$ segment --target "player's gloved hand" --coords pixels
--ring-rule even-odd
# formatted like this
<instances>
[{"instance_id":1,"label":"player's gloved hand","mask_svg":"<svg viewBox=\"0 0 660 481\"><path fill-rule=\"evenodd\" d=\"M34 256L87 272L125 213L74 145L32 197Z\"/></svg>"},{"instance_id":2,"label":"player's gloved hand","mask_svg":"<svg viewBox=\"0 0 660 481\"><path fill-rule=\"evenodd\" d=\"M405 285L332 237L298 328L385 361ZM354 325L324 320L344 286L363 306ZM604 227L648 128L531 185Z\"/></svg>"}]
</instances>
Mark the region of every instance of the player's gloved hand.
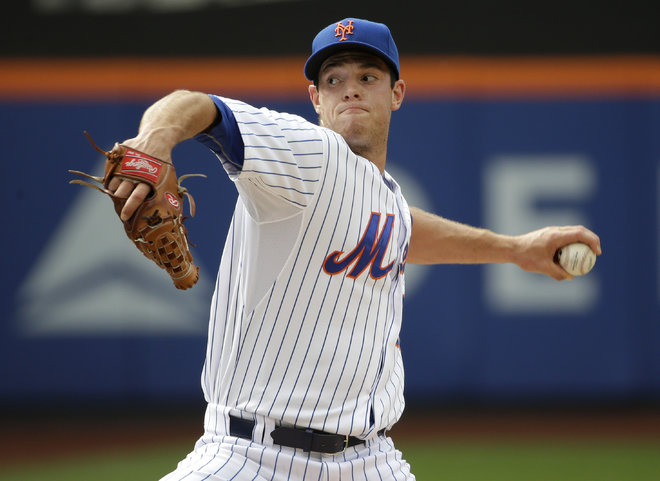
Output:
<instances>
[{"instance_id":1,"label":"player's gloved hand","mask_svg":"<svg viewBox=\"0 0 660 481\"><path fill-rule=\"evenodd\" d=\"M131 218L134 213L149 195L152 191L151 186L143 182L139 182L113 177L108 185L108 190L112 191L117 197L127 199L121 211L120 218L123 222ZM171 148L167 147L168 141L157 132L146 132L133 138L124 141L120 144L140 151L160 159L164 159L171 163Z\"/></svg>"},{"instance_id":2,"label":"player's gloved hand","mask_svg":"<svg viewBox=\"0 0 660 481\"><path fill-rule=\"evenodd\" d=\"M104 177L95 176L71 169L71 173L81 176L85 180L75 179L70 182L91 187L109 196L112 200L116 212L120 217L124 225L124 229L129 238L145 256L167 271L178 289L188 289L196 283L199 277L199 269L194 263L189 247L187 231L184 222L186 218L183 214L184 199L188 198L190 217L195 215L195 203L187 188L181 185L181 181L191 176L205 176L201 174L189 174L178 177L167 151L167 157L163 159L155 158L150 151L140 151L135 147L118 143L108 152L101 150L88 136L94 148L105 155L106 159Z\"/></svg>"}]
</instances>

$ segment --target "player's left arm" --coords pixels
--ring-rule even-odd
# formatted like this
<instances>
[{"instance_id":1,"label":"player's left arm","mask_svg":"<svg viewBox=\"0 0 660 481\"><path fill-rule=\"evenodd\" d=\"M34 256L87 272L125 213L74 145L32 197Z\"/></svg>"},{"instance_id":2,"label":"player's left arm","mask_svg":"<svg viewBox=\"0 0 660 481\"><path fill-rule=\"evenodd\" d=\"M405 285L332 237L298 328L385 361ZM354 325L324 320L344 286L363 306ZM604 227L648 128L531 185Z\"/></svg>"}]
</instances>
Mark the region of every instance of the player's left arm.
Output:
<instances>
[{"instance_id":1,"label":"player's left arm","mask_svg":"<svg viewBox=\"0 0 660 481\"><path fill-rule=\"evenodd\" d=\"M170 162L172 149L181 142L192 137L210 126L216 119L218 112L212 100L205 93L182 90L177 90L158 100L146 109L142 117L137 136L126 140L121 144L160 159ZM130 181L113 178L110 182L108 188L118 197L127 199L121 212L122 221L128 220L139 206L147 197L151 191L151 187L145 183L135 183Z\"/></svg>"},{"instance_id":2,"label":"player's left arm","mask_svg":"<svg viewBox=\"0 0 660 481\"><path fill-rule=\"evenodd\" d=\"M413 219L413 224L407 262L415 264L451 264L513 263L527 271L545 274L557 280L573 278L553 260L557 249L574 242L584 242L598 255L602 253L599 237L587 228L580 226L547 227L518 236L502 235L486 229L474 227L460 223L411 207L410 209Z\"/></svg>"}]
</instances>

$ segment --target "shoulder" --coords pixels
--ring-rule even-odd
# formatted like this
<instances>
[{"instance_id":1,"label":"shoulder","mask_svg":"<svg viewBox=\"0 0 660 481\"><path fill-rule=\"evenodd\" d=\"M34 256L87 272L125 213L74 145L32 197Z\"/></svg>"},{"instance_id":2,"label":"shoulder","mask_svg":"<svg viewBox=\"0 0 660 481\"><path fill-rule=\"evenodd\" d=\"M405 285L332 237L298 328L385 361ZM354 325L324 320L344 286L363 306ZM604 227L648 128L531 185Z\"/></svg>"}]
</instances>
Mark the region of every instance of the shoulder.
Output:
<instances>
[{"instance_id":1,"label":"shoulder","mask_svg":"<svg viewBox=\"0 0 660 481\"><path fill-rule=\"evenodd\" d=\"M317 126L301 116L279 111L266 107L258 107L240 100L232 99L223 97L215 96L216 102L222 102L233 114L238 122L249 122L258 123L266 125L287 124L306 126L311 129Z\"/></svg>"}]
</instances>

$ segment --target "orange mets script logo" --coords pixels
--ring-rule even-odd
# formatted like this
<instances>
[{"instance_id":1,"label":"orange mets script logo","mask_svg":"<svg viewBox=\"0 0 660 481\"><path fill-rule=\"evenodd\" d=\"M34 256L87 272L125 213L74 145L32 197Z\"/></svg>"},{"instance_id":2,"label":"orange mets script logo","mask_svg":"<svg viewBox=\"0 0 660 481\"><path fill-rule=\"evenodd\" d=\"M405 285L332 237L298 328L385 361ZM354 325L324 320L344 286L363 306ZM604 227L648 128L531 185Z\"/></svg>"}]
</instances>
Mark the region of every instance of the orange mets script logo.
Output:
<instances>
[{"instance_id":1,"label":"orange mets script logo","mask_svg":"<svg viewBox=\"0 0 660 481\"><path fill-rule=\"evenodd\" d=\"M340 37L339 41L347 40L346 35L352 35L354 27L353 24L354 20L349 20L347 26L345 26L340 22L338 22L335 31L335 37Z\"/></svg>"}]
</instances>

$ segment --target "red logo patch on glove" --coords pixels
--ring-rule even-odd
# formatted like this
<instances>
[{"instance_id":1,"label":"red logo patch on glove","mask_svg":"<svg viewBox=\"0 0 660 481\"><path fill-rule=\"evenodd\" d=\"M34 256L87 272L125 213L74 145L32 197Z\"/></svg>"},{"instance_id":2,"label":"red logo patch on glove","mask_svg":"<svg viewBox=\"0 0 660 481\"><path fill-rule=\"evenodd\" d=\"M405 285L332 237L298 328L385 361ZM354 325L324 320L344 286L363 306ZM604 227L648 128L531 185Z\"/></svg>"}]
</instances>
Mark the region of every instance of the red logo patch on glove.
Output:
<instances>
[{"instance_id":1,"label":"red logo patch on glove","mask_svg":"<svg viewBox=\"0 0 660 481\"><path fill-rule=\"evenodd\" d=\"M153 183L157 181L160 172L163 164L158 160L143 153L130 149L126 149L123 158L121 168L119 173L124 174L128 174L142 178Z\"/></svg>"},{"instance_id":2,"label":"red logo patch on glove","mask_svg":"<svg viewBox=\"0 0 660 481\"><path fill-rule=\"evenodd\" d=\"M180 203L176 197L172 194L168 192L164 194L167 200L175 209L179 209Z\"/></svg>"}]
</instances>

